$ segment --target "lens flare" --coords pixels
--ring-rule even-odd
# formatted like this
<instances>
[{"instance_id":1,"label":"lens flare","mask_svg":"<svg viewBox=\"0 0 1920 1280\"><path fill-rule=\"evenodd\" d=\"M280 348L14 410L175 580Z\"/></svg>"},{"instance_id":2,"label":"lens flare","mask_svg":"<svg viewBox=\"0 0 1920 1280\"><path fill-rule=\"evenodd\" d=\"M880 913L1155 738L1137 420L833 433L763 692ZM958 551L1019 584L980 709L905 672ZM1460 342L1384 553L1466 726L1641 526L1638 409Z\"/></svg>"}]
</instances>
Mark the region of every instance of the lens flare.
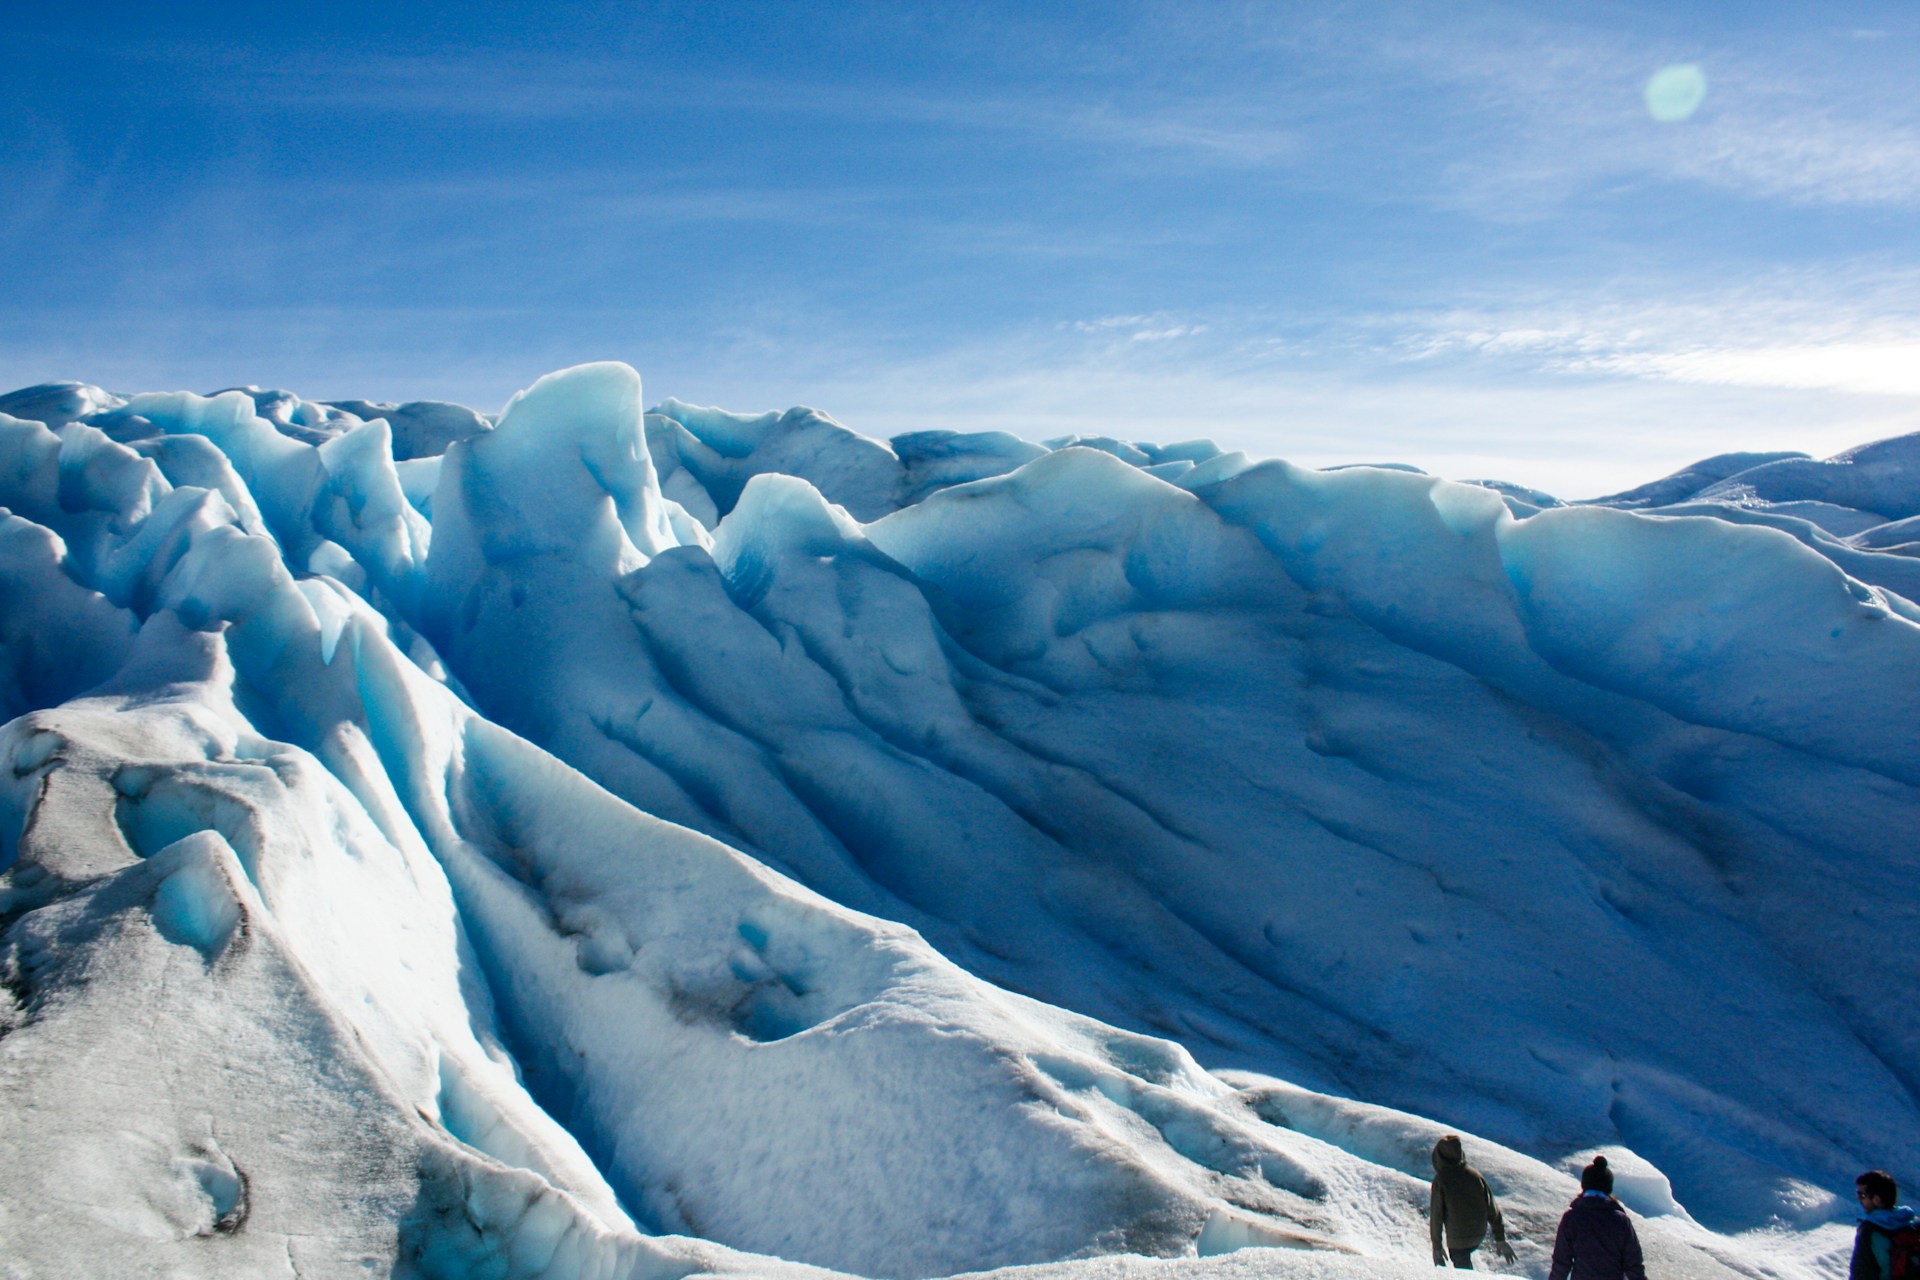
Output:
<instances>
[{"instance_id":1,"label":"lens flare","mask_svg":"<svg viewBox=\"0 0 1920 1280\"><path fill-rule=\"evenodd\" d=\"M1677 64L1660 69L1647 83L1644 92L1646 106L1653 119L1665 123L1681 121L1691 116L1700 107L1707 93L1707 81L1701 69L1697 64Z\"/></svg>"}]
</instances>

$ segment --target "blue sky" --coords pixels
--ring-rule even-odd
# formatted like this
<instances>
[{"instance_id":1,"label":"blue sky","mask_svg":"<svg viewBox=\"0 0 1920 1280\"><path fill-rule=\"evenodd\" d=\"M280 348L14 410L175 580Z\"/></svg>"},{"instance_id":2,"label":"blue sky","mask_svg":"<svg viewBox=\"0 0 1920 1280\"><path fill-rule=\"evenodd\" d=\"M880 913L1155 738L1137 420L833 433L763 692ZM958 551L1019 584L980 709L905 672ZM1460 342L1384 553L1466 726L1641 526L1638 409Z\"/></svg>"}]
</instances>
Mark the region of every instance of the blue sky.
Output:
<instances>
[{"instance_id":1,"label":"blue sky","mask_svg":"<svg viewBox=\"0 0 1920 1280\"><path fill-rule=\"evenodd\" d=\"M1584 497L1728 448L1836 449L1920 426L1920 5L1898 4L1144 4L100 5L8 6L9 85L0 108L8 197L0 205L0 384L74 378L125 390L262 383L316 397L451 398L490 409L547 369L613 357L640 368L650 396L758 409L810 403L873 435L930 427L1192 438L1310 463L1398 459L1454 476L1496 475ZM1655 120L1647 83L1673 66L1697 68L1706 95L1685 119Z\"/></svg>"}]
</instances>

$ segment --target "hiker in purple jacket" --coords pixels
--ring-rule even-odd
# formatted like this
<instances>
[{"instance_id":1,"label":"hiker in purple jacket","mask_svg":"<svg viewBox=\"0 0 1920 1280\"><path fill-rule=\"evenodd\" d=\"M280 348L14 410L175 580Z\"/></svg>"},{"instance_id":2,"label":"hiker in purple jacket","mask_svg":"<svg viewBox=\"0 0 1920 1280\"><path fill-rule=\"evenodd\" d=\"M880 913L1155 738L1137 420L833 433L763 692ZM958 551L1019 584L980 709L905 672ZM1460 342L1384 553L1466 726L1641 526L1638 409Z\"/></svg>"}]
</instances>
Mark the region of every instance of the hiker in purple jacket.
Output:
<instances>
[{"instance_id":1,"label":"hiker in purple jacket","mask_svg":"<svg viewBox=\"0 0 1920 1280\"><path fill-rule=\"evenodd\" d=\"M1549 1280L1647 1280L1642 1252L1634 1227L1624 1207L1612 1197L1613 1174L1604 1157L1598 1156L1581 1173L1582 1191L1561 1219L1553 1252Z\"/></svg>"}]
</instances>

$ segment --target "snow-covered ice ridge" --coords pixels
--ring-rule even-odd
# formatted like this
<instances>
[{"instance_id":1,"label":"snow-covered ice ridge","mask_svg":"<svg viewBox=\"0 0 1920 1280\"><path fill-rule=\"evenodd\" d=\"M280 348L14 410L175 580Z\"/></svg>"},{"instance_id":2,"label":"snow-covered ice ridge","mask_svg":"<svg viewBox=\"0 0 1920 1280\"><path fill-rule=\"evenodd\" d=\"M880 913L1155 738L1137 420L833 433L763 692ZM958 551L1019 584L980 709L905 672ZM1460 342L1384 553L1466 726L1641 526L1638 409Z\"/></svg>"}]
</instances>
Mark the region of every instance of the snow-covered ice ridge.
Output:
<instances>
[{"instance_id":1,"label":"snow-covered ice ridge","mask_svg":"<svg viewBox=\"0 0 1920 1280\"><path fill-rule=\"evenodd\" d=\"M1525 1273L1537 1276L1586 1153L1608 1151L1660 1276L1813 1276L1838 1265L1852 1175L1874 1165L1920 1181L1920 884L1920 435L1827 459L1734 454L1593 504L1377 467L1316 471L1212 448L935 432L872 441L809 409L752 417L644 399L632 369L603 363L548 376L489 419L450 405L313 404L279 391L121 396L67 383L0 396L0 833L0 1275L437 1277L928 1276L1046 1263L1032 1277L1377 1276L1428 1271L1423 1208L1431 1142L1457 1129L1504 1201Z\"/></svg>"}]
</instances>

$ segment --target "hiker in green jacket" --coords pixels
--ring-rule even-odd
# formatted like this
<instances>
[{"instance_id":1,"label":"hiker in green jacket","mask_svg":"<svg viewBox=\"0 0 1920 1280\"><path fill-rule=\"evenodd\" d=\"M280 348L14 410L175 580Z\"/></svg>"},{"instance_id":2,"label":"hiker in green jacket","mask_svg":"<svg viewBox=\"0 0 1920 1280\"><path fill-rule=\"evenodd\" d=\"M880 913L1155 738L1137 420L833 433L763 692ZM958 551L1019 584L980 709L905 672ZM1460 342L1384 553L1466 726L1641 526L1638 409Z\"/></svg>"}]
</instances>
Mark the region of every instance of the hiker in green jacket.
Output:
<instances>
[{"instance_id":1,"label":"hiker in green jacket","mask_svg":"<svg viewBox=\"0 0 1920 1280\"><path fill-rule=\"evenodd\" d=\"M1466 1162L1460 1137L1450 1133L1438 1139L1431 1156L1435 1173L1430 1192L1430 1231L1434 1265L1473 1270L1472 1254L1491 1231L1495 1249L1506 1262L1514 1262L1517 1256L1506 1241L1503 1218L1485 1177Z\"/></svg>"}]
</instances>

